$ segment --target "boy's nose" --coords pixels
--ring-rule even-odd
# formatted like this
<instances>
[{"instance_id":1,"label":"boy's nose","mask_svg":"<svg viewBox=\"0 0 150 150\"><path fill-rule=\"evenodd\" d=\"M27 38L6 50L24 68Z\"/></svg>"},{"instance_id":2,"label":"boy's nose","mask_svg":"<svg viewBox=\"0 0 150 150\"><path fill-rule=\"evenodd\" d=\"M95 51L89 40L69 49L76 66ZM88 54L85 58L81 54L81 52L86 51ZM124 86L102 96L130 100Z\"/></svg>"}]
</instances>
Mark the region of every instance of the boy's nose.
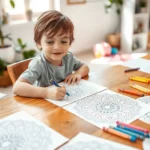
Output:
<instances>
[{"instance_id":1,"label":"boy's nose","mask_svg":"<svg viewBox=\"0 0 150 150\"><path fill-rule=\"evenodd\" d=\"M54 46L54 48L55 50L60 49L60 44L59 43L55 43Z\"/></svg>"}]
</instances>

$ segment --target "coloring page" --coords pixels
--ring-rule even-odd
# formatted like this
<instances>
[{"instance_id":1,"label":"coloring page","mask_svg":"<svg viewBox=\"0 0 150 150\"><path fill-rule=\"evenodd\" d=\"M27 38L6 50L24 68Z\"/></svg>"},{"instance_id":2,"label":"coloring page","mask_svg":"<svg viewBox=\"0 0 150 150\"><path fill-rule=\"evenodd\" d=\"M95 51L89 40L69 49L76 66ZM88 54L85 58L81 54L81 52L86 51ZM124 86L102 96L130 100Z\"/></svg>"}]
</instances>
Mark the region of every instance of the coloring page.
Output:
<instances>
[{"instance_id":1,"label":"coloring page","mask_svg":"<svg viewBox=\"0 0 150 150\"><path fill-rule=\"evenodd\" d=\"M2 98L7 94L2 93L0 93L0 98Z\"/></svg>"},{"instance_id":2,"label":"coloring page","mask_svg":"<svg viewBox=\"0 0 150 150\"><path fill-rule=\"evenodd\" d=\"M140 120L149 124L150 124L150 112L147 113L139 118L139 120ZM149 111L150 109L150 96L146 96L144 97L138 98L138 100L145 103L149 105Z\"/></svg>"},{"instance_id":3,"label":"coloring page","mask_svg":"<svg viewBox=\"0 0 150 150\"><path fill-rule=\"evenodd\" d=\"M72 104L70 104L64 107L63 108L76 115L84 119L97 126L101 128L105 126L105 127L116 125L116 121L122 121L120 122L130 123L149 111L149 106L141 102L136 101L133 99L126 96L121 95L117 93L113 92L109 90L106 90L104 91L91 96L85 98Z\"/></svg>"},{"instance_id":4,"label":"coloring page","mask_svg":"<svg viewBox=\"0 0 150 150\"><path fill-rule=\"evenodd\" d=\"M61 86L65 86L67 91L70 95L71 96L67 96L67 94L64 99L59 101L57 100L45 99L51 102L52 103L56 104L56 105L61 107L76 101L86 97L102 91L106 89L106 87L102 86L96 84L85 80L81 80L78 84L70 85L68 85L64 83L60 83L59 85Z\"/></svg>"},{"instance_id":5,"label":"coloring page","mask_svg":"<svg viewBox=\"0 0 150 150\"><path fill-rule=\"evenodd\" d=\"M56 148L66 142L68 139L64 137L52 129L42 123L33 117L28 114L24 112L19 112L0 120L0 150L52 150Z\"/></svg>"},{"instance_id":6,"label":"coloring page","mask_svg":"<svg viewBox=\"0 0 150 150\"><path fill-rule=\"evenodd\" d=\"M76 136L68 143L64 145L64 146L59 149L60 150L135 150L137 149L127 146L114 142L100 138L90 135L86 134L81 132L82 133L80 133Z\"/></svg>"}]
</instances>

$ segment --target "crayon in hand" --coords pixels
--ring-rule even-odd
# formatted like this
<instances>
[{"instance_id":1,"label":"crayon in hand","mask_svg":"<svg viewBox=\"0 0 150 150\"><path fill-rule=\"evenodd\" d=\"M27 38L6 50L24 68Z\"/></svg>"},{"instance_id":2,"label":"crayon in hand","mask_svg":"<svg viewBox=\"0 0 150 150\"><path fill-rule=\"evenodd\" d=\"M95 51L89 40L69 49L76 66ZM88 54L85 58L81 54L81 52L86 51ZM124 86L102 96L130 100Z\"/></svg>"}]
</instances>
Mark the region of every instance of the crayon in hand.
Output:
<instances>
[{"instance_id":1,"label":"crayon in hand","mask_svg":"<svg viewBox=\"0 0 150 150\"><path fill-rule=\"evenodd\" d=\"M51 84L57 86L55 87L60 87L58 84L58 83L51 79L50 82ZM67 91L66 94L67 96L71 96L70 95Z\"/></svg>"}]
</instances>

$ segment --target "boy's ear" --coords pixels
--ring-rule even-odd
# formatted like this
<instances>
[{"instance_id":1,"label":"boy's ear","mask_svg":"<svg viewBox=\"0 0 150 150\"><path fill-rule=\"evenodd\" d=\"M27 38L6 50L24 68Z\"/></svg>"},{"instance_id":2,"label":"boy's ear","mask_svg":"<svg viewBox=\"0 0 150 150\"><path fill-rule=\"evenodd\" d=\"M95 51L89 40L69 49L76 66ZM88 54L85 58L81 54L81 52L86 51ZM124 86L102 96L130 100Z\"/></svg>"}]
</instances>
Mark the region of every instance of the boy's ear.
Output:
<instances>
[{"instance_id":1,"label":"boy's ear","mask_svg":"<svg viewBox=\"0 0 150 150\"><path fill-rule=\"evenodd\" d=\"M41 50L42 49L41 44L36 43L37 48Z\"/></svg>"}]
</instances>

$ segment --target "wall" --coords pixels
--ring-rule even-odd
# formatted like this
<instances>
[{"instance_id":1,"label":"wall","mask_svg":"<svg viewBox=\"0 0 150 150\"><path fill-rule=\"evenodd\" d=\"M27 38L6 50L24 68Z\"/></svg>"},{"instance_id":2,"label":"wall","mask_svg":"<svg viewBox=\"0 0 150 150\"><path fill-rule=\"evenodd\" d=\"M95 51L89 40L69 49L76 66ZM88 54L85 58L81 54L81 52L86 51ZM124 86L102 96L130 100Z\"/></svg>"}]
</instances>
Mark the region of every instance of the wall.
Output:
<instances>
[{"instance_id":1,"label":"wall","mask_svg":"<svg viewBox=\"0 0 150 150\"><path fill-rule=\"evenodd\" d=\"M119 21L120 23L118 15L114 12L109 14L105 13L104 6L104 4L105 0L90 0L94 2L87 2L86 4L70 5L69 5L65 2L68 0L60 0L60 11L69 17L73 22L75 26L75 40L72 46L73 51L74 53L79 52L86 50L91 49L95 43L97 43L106 39L106 35L110 33L116 32L118 27Z\"/></svg>"},{"instance_id":2,"label":"wall","mask_svg":"<svg viewBox=\"0 0 150 150\"><path fill-rule=\"evenodd\" d=\"M85 4L71 5L67 5L66 2L68 0L60 0L60 11L69 17L73 22L75 26L75 40L71 47L73 53L77 53L91 49L95 43L105 40L107 34L111 33L116 32L119 22L119 18L116 13L106 14L104 8L104 1L106 0L93 0L93 2L88 2ZM12 38L13 36L14 40L20 37L22 38L24 42L27 42L28 46L28 47L32 48L36 48L36 47L33 40L33 31L34 25L33 21L28 23L23 23L15 25L9 26L5 26L4 31L5 29L5 33L12 33Z\"/></svg>"}]
</instances>

